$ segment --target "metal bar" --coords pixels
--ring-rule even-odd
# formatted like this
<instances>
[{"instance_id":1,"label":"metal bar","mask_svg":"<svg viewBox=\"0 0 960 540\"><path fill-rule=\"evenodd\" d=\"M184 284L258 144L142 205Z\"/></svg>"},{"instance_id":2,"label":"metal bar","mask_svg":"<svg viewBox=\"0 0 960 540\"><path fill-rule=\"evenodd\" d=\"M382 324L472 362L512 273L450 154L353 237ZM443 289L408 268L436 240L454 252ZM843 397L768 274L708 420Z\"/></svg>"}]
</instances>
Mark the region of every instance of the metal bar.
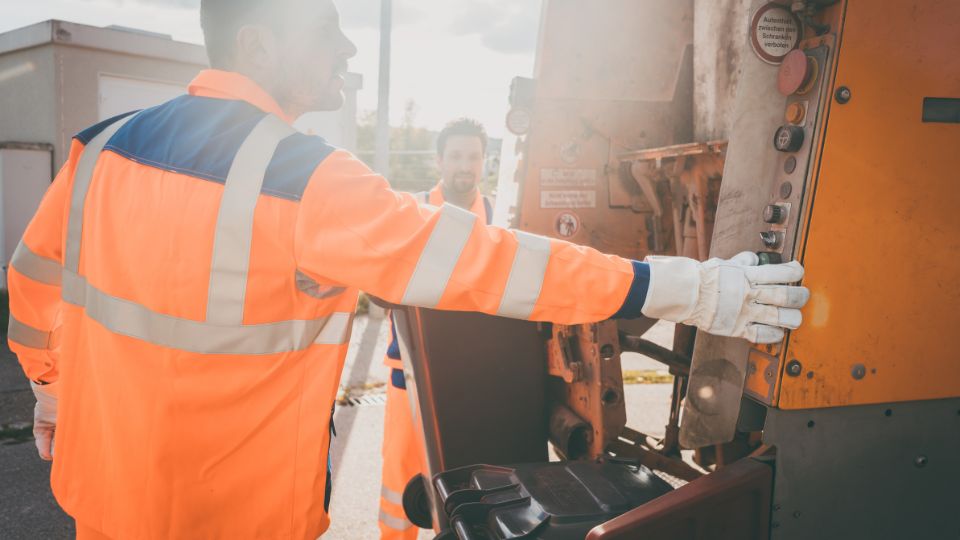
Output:
<instances>
[{"instance_id":1,"label":"metal bar","mask_svg":"<svg viewBox=\"0 0 960 540\"><path fill-rule=\"evenodd\" d=\"M637 336L627 334L620 332L620 343L622 351L635 352L647 356L668 366L675 375L688 375L690 366L690 358L680 354Z\"/></svg>"}]
</instances>

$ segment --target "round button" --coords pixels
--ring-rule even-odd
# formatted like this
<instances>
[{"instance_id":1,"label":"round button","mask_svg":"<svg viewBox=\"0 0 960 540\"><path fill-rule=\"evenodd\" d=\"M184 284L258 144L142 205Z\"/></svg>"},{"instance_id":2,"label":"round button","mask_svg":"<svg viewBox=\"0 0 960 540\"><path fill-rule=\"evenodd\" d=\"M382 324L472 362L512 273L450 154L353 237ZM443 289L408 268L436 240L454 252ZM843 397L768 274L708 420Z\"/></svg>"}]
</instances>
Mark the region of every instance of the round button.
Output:
<instances>
[{"instance_id":1,"label":"round button","mask_svg":"<svg viewBox=\"0 0 960 540\"><path fill-rule=\"evenodd\" d=\"M785 56L780 66L778 74L778 90L782 95L787 96L795 93L803 87L810 77L811 71L811 65L806 54L800 50L793 50Z\"/></svg>"},{"instance_id":2,"label":"round button","mask_svg":"<svg viewBox=\"0 0 960 540\"><path fill-rule=\"evenodd\" d=\"M806 112L805 107L802 103L797 102L789 104L785 112L785 121L792 124L801 124L805 117Z\"/></svg>"},{"instance_id":3,"label":"round button","mask_svg":"<svg viewBox=\"0 0 960 540\"><path fill-rule=\"evenodd\" d=\"M763 214L763 220L767 223L774 224L778 224L783 222L785 215L785 211L783 206L774 204L765 207Z\"/></svg>"},{"instance_id":4,"label":"round button","mask_svg":"<svg viewBox=\"0 0 960 540\"><path fill-rule=\"evenodd\" d=\"M779 249L782 244L782 234L774 231L764 231L760 233L762 243L766 248L771 249Z\"/></svg>"},{"instance_id":5,"label":"round button","mask_svg":"<svg viewBox=\"0 0 960 540\"><path fill-rule=\"evenodd\" d=\"M804 129L798 126L787 125L779 128L776 133L774 139L774 145L777 150L783 152L796 152L802 147L804 140Z\"/></svg>"}]
</instances>

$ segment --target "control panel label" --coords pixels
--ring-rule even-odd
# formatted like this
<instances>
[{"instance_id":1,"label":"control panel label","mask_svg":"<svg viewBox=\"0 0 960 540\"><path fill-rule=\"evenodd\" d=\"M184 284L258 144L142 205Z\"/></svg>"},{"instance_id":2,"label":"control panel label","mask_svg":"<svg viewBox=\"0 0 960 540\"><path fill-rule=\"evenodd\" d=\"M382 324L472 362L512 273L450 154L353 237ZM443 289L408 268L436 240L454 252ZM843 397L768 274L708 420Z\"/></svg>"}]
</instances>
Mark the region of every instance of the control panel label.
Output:
<instances>
[{"instance_id":1,"label":"control panel label","mask_svg":"<svg viewBox=\"0 0 960 540\"><path fill-rule=\"evenodd\" d=\"M572 169L550 168L543 168L540 172L540 184L542 188L584 188L595 187L597 183L597 169Z\"/></svg>"},{"instance_id":2,"label":"control panel label","mask_svg":"<svg viewBox=\"0 0 960 540\"><path fill-rule=\"evenodd\" d=\"M597 199L596 191L578 190L565 190L561 191L541 191L541 208L546 209L563 209L586 208L595 208Z\"/></svg>"},{"instance_id":3,"label":"control panel label","mask_svg":"<svg viewBox=\"0 0 960 540\"><path fill-rule=\"evenodd\" d=\"M752 20L750 31L752 48L759 58L768 63L779 64L789 52L797 47L802 36L801 20L785 6L775 3L768 3L757 10Z\"/></svg>"}]
</instances>

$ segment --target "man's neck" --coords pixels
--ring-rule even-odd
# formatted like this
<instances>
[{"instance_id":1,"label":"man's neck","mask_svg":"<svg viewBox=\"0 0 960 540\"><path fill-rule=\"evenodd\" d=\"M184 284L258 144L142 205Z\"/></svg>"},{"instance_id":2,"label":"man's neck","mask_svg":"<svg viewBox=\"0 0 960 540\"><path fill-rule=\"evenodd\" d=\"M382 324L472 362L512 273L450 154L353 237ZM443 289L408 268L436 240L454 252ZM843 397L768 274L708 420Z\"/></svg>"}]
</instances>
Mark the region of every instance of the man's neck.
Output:
<instances>
[{"instance_id":1,"label":"man's neck","mask_svg":"<svg viewBox=\"0 0 960 540\"><path fill-rule=\"evenodd\" d=\"M465 193L458 193L448 189L446 185L441 183L441 190L443 195L444 201L468 210L473 206L477 196L478 190L474 189Z\"/></svg>"}]
</instances>

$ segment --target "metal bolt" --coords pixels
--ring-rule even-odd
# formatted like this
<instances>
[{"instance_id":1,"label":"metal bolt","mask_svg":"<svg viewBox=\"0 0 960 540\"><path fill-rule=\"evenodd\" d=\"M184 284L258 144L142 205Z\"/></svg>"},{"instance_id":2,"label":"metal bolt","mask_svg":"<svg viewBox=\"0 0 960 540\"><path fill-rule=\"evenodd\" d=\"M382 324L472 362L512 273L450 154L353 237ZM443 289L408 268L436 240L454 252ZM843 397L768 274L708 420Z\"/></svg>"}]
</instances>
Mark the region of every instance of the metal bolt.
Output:
<instances>
[{"instance_id":1,"label":"metal bolt","mask_svg":"<svg viewBox=\"0 0 960 540\"><path fill-rule=\"evenodd\" d=\"M914 463L917 468L922 468L926 466L928 462L928 458L924 455L920 455L915 458Z\"/></svg>"},{"instance_id":2,"label":"metal bolt","mask_svg":"<svg viewBox=\"0 0 960 540\"><path fill-rule=\"evenodd\" d=\"M798 377L802 372L802 365L798 360L794 359L789 362L786 367L787 374L792 377Z\"/></svg>"},{"instance_id":3,"label":"metal bolt","mask_svg":"<svg viewBox=\"0 0 960 540\"><path fill-rule=\"evenodd\" d=\"M794 156L790 156L785 160L784 165L784 172L787 174L792 174L796 170L797 164L797 160Z\"/></svg>"},{"instance_id":4,"label":"metal bolt","mask_svg":"<svg viewBox=\"0 0 960 540\"><path fill-rule=\"evenodd\" d=\"M611 360L614 355L614 349L613 345L605 344L600 349L600 355L603 360Z\"/></svg>"},{"instance_id":5,"label":"metal bolt","mask_svg":"<svg viewBox=\"0 0 960 540\"><path fill-rule=\"evenodd\" d=\"M775 529L780 527L780 523L778 522L773 522L771 525L771 527Z\"/></svg>"},{"instance_id":6,"label":"metal bolt","mask_svg":"<svg viewBox=\"0 0 960 540\"><path fill-rule=\"evenodd\" d=\"M774 504L773 506L773 510L775 511L779 511L781 509L781 505L779 504Z\"/></svg>"},{"instance_id":7,"label":"metal bolt","mask_svg":"<svg viewBox=\"0 0 960 540\"><path fill-rule=\"evenodd\" d=\"M799 519L801 515L801 512L799 511L795 511L794 513L793 511L793 516L795 519Z\"/></svg>"},{"instance_id":8,"label":"metal bolt","mask_svg":"<svg viewBox=\"0 0 960 540\"><path fill-rule=\"evenodd\" d=\"M840 104L845 104L849 102L852 97L852 92L848 87L842 86L836 90L835 95L836 100Z\"/></svg>"},{"instance_id":9,"label":"metal bolt","mask_svg":"<svg viewBox=\"0 0 960 540\"><path fill-rule=\"evenodd\" d=\"M814 377L814 371L808 371L806 375L807 379L813 379Z\"/></svg>"},{"instance_id":10,"label":"metal bolt","mask_svg":"<svg viewBox=\"0 0 960 540\"><path fill-rule=\"evenodd\" d=\"M788 182L783 182L780 186L780 194L781 198L785 199L789 198L792 193L793 188L792 183Z\"/></svg>"},{"instance_id":11,"label":"metal bolt","mask_svg":"<svg viewBox=\"0 0 960 540\"><path fill-rule=\"evenodd\" d=\"M855 364L852 369L851 373L853 378L857 380L863 379L866 374L866 367L862 364Z\"/></svg>"}]
</instances>

